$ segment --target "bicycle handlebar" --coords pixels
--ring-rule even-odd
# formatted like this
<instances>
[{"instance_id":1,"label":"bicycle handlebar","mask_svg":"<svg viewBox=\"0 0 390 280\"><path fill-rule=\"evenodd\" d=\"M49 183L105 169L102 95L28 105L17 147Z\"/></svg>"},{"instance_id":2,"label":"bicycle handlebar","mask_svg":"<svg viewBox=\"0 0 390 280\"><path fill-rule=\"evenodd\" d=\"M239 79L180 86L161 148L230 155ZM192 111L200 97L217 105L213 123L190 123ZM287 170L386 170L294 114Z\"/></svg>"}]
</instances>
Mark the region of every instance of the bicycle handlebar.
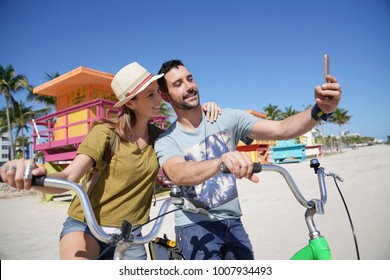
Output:
<instances>
[{"instance_id":1,"label":"bicycle handlebar","mask_svg":"<svg viewBox=\"0 0 390 280\"><path fill-rule=\"evenodd\" d=\"M32 181L32 185L35 187L51 187L71 190L75 192L79 197L82 207L84 211L85 219L93 235L102 242L109 243L114 242L117 236L108 234L104 230L97 222L93 211L87 194L82 187L75 183L64 179L55 178L44 176L33 176ZM140 237L131 236L131 242L137 244L145 244L153 240L157 235L163 223L164 217L170 205L176 205L181 206L183 210L206 215L211 219L215 217L205 210L206 206L205 204L201 202L180 197L171 197L164 201L161 207L153 227L147 235ZM123 241L129 241L128 239Z\"/></svg>"},{"instance_id":2,"label":"bicycle handlebar","mask_svg":"<svg viewBox=\"0 0 390 280\"><path fill-rule=\"evenodd\" d=\"M256 173L267 171L273 171L278 173L282 175L296 199L304 207L309 209L314 207L316 203L320 203L325 204L327 200L327 194L325 181L323 176L331 176L338 180L343 181L341 177L334 173L328 172L323 168L318 166L320 165L317 159L311 159L310 162L310 167L314 168L315 172L317 175L319 185L320 193L320 199L306 200L300 191L295 182L288 171L284 168L278 165L272 164L268 164L254 163L253 172ZM222 173L230 173L229 169L228 169L224 163L222 163L220 168ZM320 206L317 207L320 209Z\"/></svg>"}]
</instances>

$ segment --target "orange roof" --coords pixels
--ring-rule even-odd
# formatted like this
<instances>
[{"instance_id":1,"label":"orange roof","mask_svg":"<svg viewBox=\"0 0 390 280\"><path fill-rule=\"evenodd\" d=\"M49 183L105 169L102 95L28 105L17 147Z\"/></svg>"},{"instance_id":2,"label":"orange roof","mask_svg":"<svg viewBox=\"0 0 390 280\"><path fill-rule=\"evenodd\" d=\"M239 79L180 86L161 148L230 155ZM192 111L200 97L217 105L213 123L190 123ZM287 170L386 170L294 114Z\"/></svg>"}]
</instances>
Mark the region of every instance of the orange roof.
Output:
<instances>
[{"instance_id":1,"label":"orange roof","mask_svg":"<svg viewBox=\"0 0 390 280\"><path fill-rule=\"evenodd\" d=\"M34 88L32 93L42 95L55 96L57 97L68 93L73 89L90 84L111 90L111 82L114 76L115 75L81 66L54 79Z\"/></svg>"}]
</instances>

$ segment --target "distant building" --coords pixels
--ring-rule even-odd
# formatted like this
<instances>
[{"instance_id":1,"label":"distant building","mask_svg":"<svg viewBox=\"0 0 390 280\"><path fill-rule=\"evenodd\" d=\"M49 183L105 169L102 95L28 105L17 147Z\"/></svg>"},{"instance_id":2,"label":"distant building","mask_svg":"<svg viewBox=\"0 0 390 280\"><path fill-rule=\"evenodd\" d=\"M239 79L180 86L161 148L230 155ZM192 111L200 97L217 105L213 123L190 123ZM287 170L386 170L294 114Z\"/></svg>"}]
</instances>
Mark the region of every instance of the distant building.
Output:
<instances>
[{"instance_id":1,"label":"distant building","mask_svg":"<svg viewBox=\"0 0 390 280\"><path fill-rule=\"evenodd\" d=\"M1 135L0 144L1 149L0 152L1 156L0 161L0 166L4 165L3 164L9 160L10 154L10 144L8 136L8 133L4 133Z\"/></svg>"},{"instance_id":2,"label":"distant building","mask_svg":"<svg viewBox=\"0 0 390 280\"><path fill-rule=\"evenodd\" d=\"M26 146L27 147L15 147L15 151L17 155L18 154L22 153L21 157L22 156L27 159L33 159L34 157L33 145L32 141L29 141Z\"/></svg>"},{"instance_id":3,"label":"distant building","mask_svg":"<svg viewBox=\"0 0 390 280\"><path fill-rule=\"evenodd\" d=\"M350 133L350 131L346 131L341 133L343 137L360 137L360 134L358 133Z\"/></svg>"},{"instance_id":4,"label":"distant building","mask_svg":"<svg viewBox=\"0 0 390 280\"><path fill-rule=\"evenodd\" d=\"M10 160L10 144L8 136L8 132L1 134L0 145L0 166L1 166L6 162ZM23 150L23 157L27 158L28 159L33 159L34 157L33 145L32 141L29 141L26 147L23 149L20 147L15 147L15 151L18 152L22 152Z\"/></svg>"}]
</instances>

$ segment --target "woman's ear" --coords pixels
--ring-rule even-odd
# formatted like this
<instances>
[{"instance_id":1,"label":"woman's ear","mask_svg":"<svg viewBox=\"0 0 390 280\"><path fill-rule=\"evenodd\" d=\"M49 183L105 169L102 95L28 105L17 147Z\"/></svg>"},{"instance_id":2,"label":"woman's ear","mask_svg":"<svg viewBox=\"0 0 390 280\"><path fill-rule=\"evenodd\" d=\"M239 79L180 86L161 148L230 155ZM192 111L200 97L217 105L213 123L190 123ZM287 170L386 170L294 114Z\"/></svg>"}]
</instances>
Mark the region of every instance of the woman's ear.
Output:
<instances>
[{"instance_id":1,"label":"woman's ear","mask_svg":"<svg viewBox=\"0 0 390 280\"><path fill-rule=\"evenodd\" d=\"M126 104L125 102L125 106L132 110L136 109L135 108L134 102L131 100L129 100Z\"/></svg>"}]
</instances>

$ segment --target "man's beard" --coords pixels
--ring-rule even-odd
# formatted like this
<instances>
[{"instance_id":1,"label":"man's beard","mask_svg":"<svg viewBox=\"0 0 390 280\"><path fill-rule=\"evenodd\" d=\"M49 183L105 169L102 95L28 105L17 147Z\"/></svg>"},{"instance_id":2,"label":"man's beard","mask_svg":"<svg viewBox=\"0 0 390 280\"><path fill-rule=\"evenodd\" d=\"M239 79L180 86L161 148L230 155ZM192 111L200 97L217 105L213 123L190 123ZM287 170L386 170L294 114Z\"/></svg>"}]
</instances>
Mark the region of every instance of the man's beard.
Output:
<instances>
[{"instance_id":1,"label":"man's beard","mask_svg":"<svg viewBox=\"0 0 390 280\"><path fill-rule=\"evenodd\" d=\"M192 92L188 93L184 96L182 100L178 101L171 99L170 101L173 106L179 109L184 110L190 110L198 107L200 103L199 94L197 90L193 90ZM194 93L197 97L197 101L195 102L186 102L186 97L194 95Z\"/></svg>"}]
</instances>

